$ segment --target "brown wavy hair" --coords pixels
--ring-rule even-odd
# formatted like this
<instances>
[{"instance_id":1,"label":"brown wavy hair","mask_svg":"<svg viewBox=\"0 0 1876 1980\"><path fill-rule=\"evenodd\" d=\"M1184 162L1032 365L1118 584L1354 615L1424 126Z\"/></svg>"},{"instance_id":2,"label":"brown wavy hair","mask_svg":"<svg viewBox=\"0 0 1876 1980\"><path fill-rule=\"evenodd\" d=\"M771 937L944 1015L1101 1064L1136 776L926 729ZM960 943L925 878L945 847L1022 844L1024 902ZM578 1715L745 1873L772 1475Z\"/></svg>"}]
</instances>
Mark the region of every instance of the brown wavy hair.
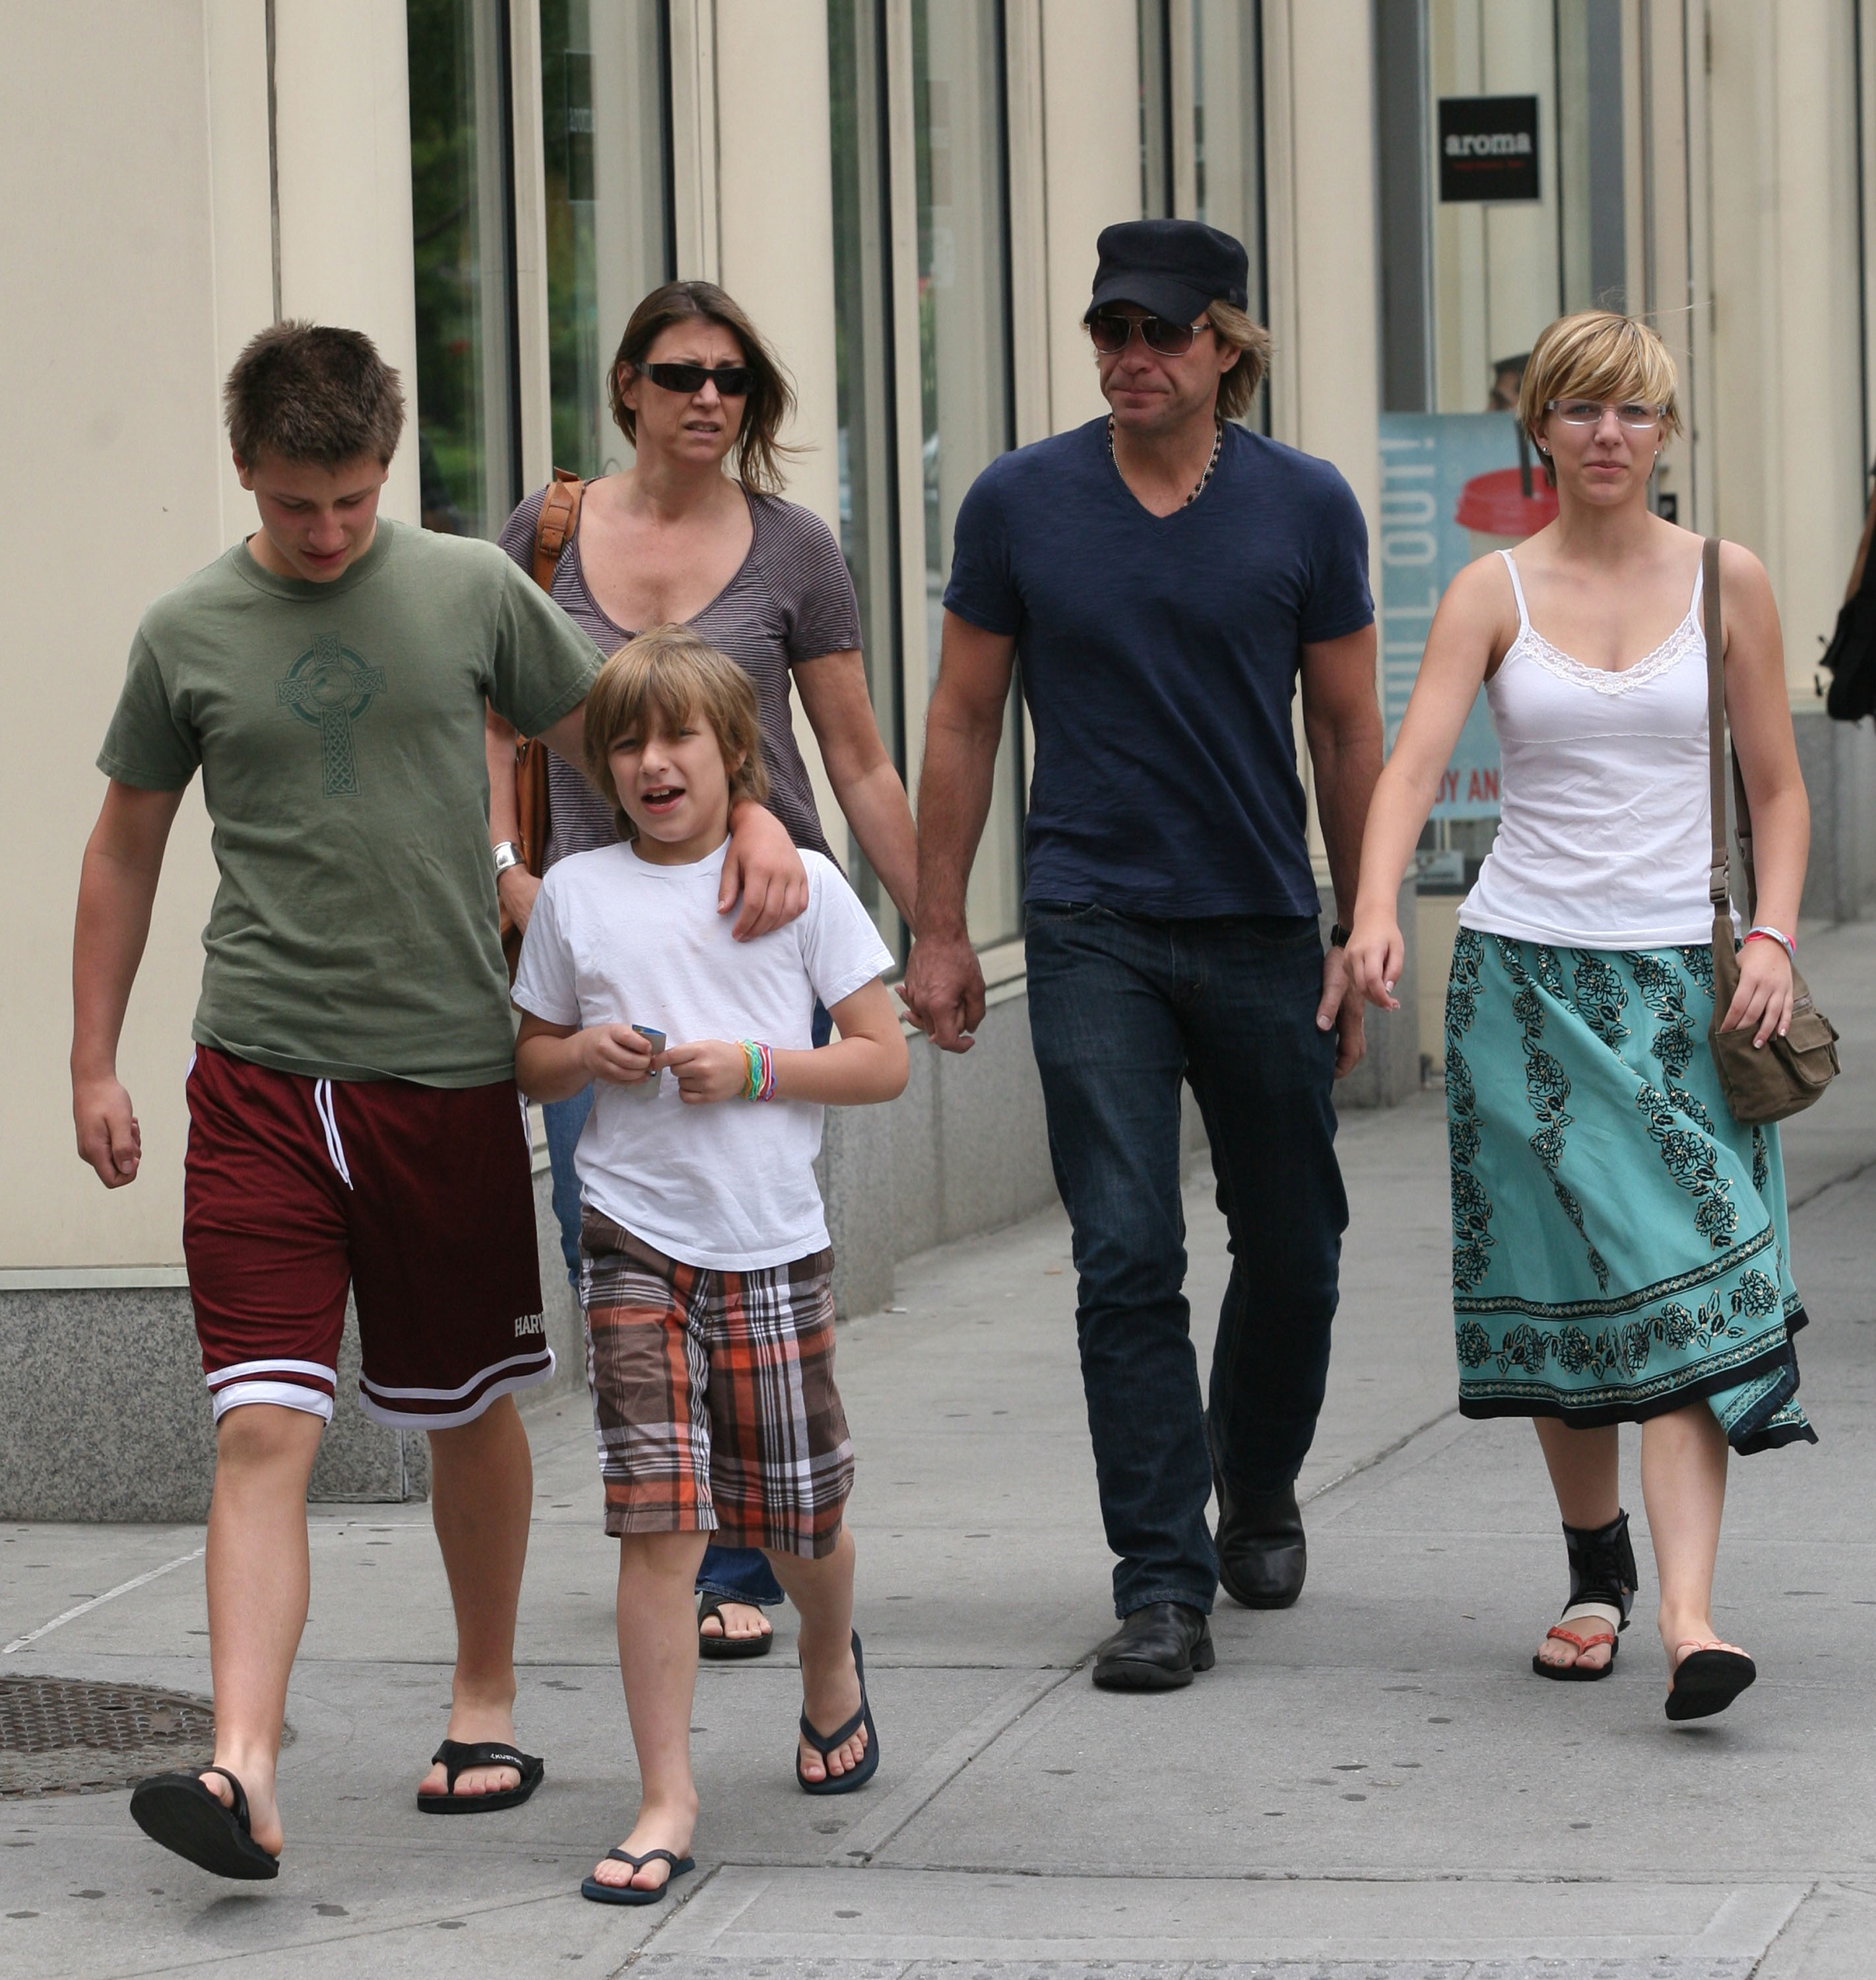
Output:
<instances>
[{"instance_id":1,"label":"brown wavy hair","mask_svg":"<svg viewBox=\"0 0 1876 1980\"><path fill-rule=\"evenodd\" d=\"M786 483L782 463L802 450L779 440L781 428L795 409L795 393L789 374L747 314L727 293L715 284L699 280L669 282L649 294L635 309L626 328L609 375L609 393L613 418L627 439L636 445L636 414L623 398L623 388L639 370L662 331L676 324L699 317L722 325L738 340L752 380L732 451L735 473L745 487L761 493L779 493Z\"/></svg>"},{"instance_id":2,"label":"brown wavy hair","mask_svg":"<svg viewBox=\"0 0 1876 1980\"><path fill-rule=\"evenodd\" d=\"M610 803L621 839L634 840L638 829L619 801L609 766L612 744L650 719L669 733L702 719L716 734L728 776L730 808L745 796L765 804L769 782L762 752L759 701L752 678L736 662L695 632L676 624L663 624L639 634L606 659L586 697L582 736L589 776Z\"/></svg>"}]
</instances>

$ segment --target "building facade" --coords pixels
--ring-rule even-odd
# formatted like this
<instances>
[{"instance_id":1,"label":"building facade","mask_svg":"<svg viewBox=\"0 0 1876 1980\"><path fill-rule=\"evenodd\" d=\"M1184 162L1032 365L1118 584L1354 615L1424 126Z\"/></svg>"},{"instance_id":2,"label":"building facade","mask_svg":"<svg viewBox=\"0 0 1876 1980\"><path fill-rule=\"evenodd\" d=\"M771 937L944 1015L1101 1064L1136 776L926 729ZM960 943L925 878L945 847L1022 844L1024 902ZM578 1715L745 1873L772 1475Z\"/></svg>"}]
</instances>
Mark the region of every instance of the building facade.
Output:
<instances>
[{"instance_id":1,"label":"building facade","mask_svg":"<svg viewBox=\"0 0 1876 1980\"><path fill-rule=\"evenodd\" d=\"M69 937L79 855L102 790L92 764L143 606L254 527L221 430L219 383L246 338L281 315L363 327L403 372L413 411L385 500L397 518L486 537L555 464L596 474L628 457L606 410L605 374L632 305L672 274L720 281L764 328L797 385L791 493L837 527L858 589L881 733L915 782L958 502L991 457L1103 411L1081 321L1101 227L1144 212L1200 216L1243 238L1277 357L1253 420L1342 469L1369 517L1390 725L1410 687L1432 603L1453 558L1524 533L1543 507L1494 399L1551 316L1596 300L1655 320L1682 361L1688 432L1663 455L1657 500L1690 526L1736 537L1765 559L1784 612L1791 689L1817 822L1808 912L1854 917L1876 883L1876 777L1869 735L1825 722L1815 672L1861 529L1871 442L1871 274L1865 248L1876 0L0 0L3 260L5 669L18 706L44 712L14 749L14 856L0 879L14 941L8 1006L24 1024L0 1144L0 1413L12 1424L61 1381L48 1435L86 1440L161 1357L181 1389L160 1434L204 1448L180 1266L182 1080L214 869L198 792L179 817L121 1056L148 1151L136 1187L106 1195L72 1156L65 1072ZM1023 1008L1020 899L1028 735L1014 702L968 909L994 999L978 1052L960 1061L926 1055L894 1121L831 1121L827 1179L856 1311L884 1300L895 1257L1035 1208L1051 1194ZM1382 1027L1361 1098L1397 1096L1433 1057L1453 893L1489 842L1496 776L1489 733L1469 733L1422 859L1420 1015ZM0 1454L0 1510L78 1510L35 1485L50 1457ZM901 955L906 933L854 849L853 878ZM376 1446L357 1461L393 1491L410 1467ZM89 1370L58 1374L85 1329L107 1346ZM146 1513L183 1504L192 1484L105 1507ZM803 734L837 850L838 813Z\"/></svg>"}]
</instances>

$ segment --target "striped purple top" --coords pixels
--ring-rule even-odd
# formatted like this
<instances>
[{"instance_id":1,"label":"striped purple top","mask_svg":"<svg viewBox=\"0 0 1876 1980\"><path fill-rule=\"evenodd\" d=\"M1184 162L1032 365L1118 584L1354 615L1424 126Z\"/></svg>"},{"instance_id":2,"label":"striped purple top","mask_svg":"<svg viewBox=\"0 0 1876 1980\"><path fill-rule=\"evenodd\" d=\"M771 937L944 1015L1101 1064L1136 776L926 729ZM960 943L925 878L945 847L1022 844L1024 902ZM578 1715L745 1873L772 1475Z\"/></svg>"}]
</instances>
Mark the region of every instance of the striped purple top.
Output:
<instances>
[{"instance_id":1,"label":"striped purple top","mask_svg":"<svg viewBox=\"0 0 1876 1980\"><path fill-rule=\"evenodd\" d=\"M778 497L745 490L753 523L753 541L742 566L718 596L686 623L739 663L752 676L758 693L764 756L770 783L769 805L797 845L835 859L819 821L809 772L794 739L791 709L791 668L799 663L861 646L857 599L844 557L832 533L812 511ZM548 759L551 829L543 864L548 868L564 856L616 842L611 810L582 773L550 751ZM550 595L604 653L612 653L634 635L604 613L586 584L578 532L561 553ZM546 489L530 496L513 513L500 537L500 546L523 568L531 572L536 523Z\"/></svg>"}]
</instances>

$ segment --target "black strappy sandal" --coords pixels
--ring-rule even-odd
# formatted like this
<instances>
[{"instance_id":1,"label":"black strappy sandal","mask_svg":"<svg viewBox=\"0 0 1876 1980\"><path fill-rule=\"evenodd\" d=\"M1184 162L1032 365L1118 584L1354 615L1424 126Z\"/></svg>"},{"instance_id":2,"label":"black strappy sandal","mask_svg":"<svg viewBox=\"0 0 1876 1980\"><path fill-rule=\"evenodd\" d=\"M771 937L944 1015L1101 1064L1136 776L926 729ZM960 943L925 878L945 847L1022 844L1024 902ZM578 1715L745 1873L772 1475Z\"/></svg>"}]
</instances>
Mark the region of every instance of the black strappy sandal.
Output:
<instances>
[{"instance_id":1,"label":"black strappy sandal","mask_svg":"<svg viewBox=\"0 0 1876 1980\"><path fill-rule=\"evenodd\" d=\"M773 1629L766 1630L753 1636L730 1637L721 1613L725 1602L736 1600L710 1591L700 1597L697 1617L699 1626L699 1655L706 1660L743 1660L768 1655L774 1643ZM717 1616L724 1633L714 1636L703 1635L702 1627L703 1622L711 1616ZM754 1603L740 1603L738 1606L760 1607Z\"/></svg>"},{"instance_id":2,"label":"black strappy sandal","mask_svg":"<svg viewBox=\"0 0 1876 1980\"><path fill-rule=\"evenodd\" d=\"M852 1648L862 1694L859 1708L832 1734L822 1735L810 1723L804 1711L799 1720L800 1732L821 1755L825 1766L832 1753L864 1725L868 1738L866 1749L857 1766L837 1777L829 1771L821 1782L809 1781L803 1774L799 1748L796 1755L797 1782L805 1792L817 1796L852 1792L865 1785L877 1771L879 1762L879 1742L870 1709L865 1684L861 1640L856 1630L852 1635Z\"/></svg>"},{"instance_id":3,"label":"black strappy sandal","mask_svg":"<svg viewBox=\"0 0 1876 1980\"><path fill-rule=\"evenodd\" d=\"M430 1814L497 1812L525 1803L544 1777L544 1762L540 1757L525 1755L513 1746L499 1742L462 1742L445 1739L433 1756L433 1762L446 1766L447 1787L443 1793L419 1792L417 1798L419 1811ZM495 1766L515 1768L522 1777L516 1787L471 1795L456 1795L454 1786L461 1772Z\"/></svg>"},{"instance_id":4,"label":"black strappy sandal","mask_svg":"<svg viewBox=\"0 0 1876 1980\"><path fill-rule=\"evenodd\" d=\"M151 1839L211 1873L232 1879L261 1880L277 1878L280 1860L253 1840L248 1802L242 1782L226 1768L211 1766L195 1772L169 1771L140 1781L131 1796L129 1809L133 1819ZM232 1808L225 1804L199 1777L201 1772L216 1773L229 1783L234 1797Z\"/></svg>"},{"instance_id":5,"label":"black strappy sandal","mask_svg":"<svg viewBox=\"0 0 1876 1980\"><path fill-rule=\"evenodd\" d=\"M671 1866L667 1879L656 1887L636 1887L629 1884L618 1885L605 1883L590 1874L583 1882L580 1895L588 1900L600 1903L623 1905L646 1905L662 1901L675 1879L694 1869L694 1859L688 1855L680 1859L668 1849L655 1849L636 1857L619 1847L607 1851L607 1859L620 1861L629 1865L635 1874L649 1862L662 1859Z\"/></svg>"},{"instance_id":6,"label":"black strappy sandal","mask_svg":"<svg viewBox=\"0 0 1876 1980\"><path fill-rule=\"evenodd\" d=\"M1546 1636L1570 1643L1578 1651L1578 1661L1567 1666L1548 1663L1539 1653L1532 1653L1532 1667L1536 1674L1558 1682L1595 1682L1608 1676L1613 1668L1619 1646L1617 1633L1627 1628L1639 1580L1625 1510L1619 1512L1615 1520L1603 1528L1592 1530L1563 1525L1569 1558L1571 1592L1562 1614ZM1585 1667L1580 1659L1591 1649L1606 1643L1611 1649L1609 1661L1601 1667ZM1569 1627L1572 1623L1592 1620L1602 1626L1587 1634Z\"/></svg>"}]
</instances>

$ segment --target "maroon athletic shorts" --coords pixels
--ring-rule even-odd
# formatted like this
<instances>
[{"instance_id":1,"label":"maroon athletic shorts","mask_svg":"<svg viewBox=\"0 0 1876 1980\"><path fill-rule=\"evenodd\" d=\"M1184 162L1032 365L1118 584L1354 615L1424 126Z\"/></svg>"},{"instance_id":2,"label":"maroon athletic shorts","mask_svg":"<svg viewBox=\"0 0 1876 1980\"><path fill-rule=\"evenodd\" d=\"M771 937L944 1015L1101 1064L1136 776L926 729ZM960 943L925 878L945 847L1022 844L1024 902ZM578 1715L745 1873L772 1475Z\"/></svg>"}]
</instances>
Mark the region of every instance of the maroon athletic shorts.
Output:
<instances>
[{"instance_id":1,"label":"maroon athletic shorts","mask_svg":"<svg viewBox=\"0 0 1876 1980\"><path fill-rule=\"evenodd\" d=\"M185 1260L214 1416L244 1404L272 1403L330 1418L348 1284L355 1290L363 1354L360 1402L368 1417L387 1424L438 1429L472 1420L496 1397L546 1380L555 1367L543 1323L527 1118L512 1080L465 1089L439 1089L397 1080L332 1081L277 1071L203 1045L190 1068L184 1222Z\"/></svg>"}]
</instances>

